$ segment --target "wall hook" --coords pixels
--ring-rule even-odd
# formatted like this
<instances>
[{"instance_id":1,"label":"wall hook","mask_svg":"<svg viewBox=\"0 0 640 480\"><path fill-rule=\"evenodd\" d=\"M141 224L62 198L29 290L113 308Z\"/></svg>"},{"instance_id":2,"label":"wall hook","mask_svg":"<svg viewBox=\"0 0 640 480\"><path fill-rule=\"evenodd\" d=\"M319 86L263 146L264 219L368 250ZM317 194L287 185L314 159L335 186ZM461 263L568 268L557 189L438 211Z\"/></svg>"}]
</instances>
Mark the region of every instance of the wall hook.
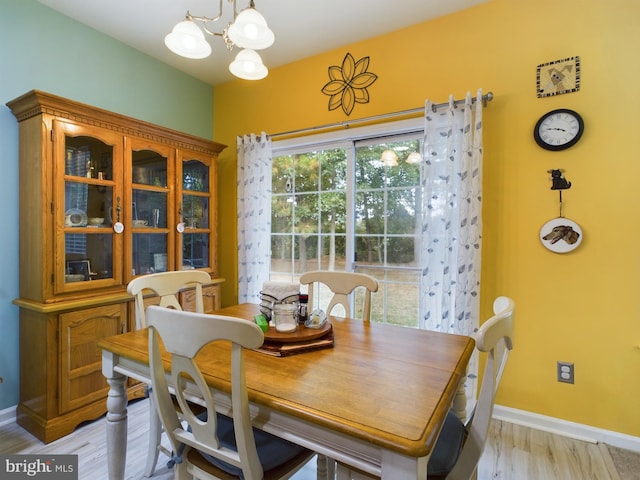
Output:
<instances>
[{"instance_id":1,"label":"wall hook","mask_svg":"<svg viewBox=\"0 0 640 480\"><path fill-rule=\"evenodd\" d=\"M560 169L551 169L546 172L551 174L550 179L552 182L551 190L559 190L559 216L563 218L563 211L562 190L571 188L571 182L566 179L563 174L564 170Z\"/></svg>"}]
</instances>

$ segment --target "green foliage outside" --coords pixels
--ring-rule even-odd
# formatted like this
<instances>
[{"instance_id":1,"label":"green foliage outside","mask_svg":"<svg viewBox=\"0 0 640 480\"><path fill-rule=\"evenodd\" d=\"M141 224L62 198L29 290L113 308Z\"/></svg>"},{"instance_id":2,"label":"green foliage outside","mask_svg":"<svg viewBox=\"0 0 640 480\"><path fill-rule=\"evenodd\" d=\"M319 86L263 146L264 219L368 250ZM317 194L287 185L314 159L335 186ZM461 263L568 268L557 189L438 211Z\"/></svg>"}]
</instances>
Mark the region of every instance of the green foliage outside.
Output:
<instances>
[{"instance_id":1,"label":"green foliage outside","mask_svg":"<svg viewBox=\"0 0 640 480\"><path fill-rule=\"evenodd\" d=\"M356 271L367 273L378 280L380 288L372 299L372 320L415 327L418 323L419 261L420 164L407 162L412 152L420 152L420 142L416 139L360 146L355 147L354 188L353 194L348 188L347 171L348 150L341 148L312 151L273 158L272 187L272 251L271 280L296 281L300 274L315 269L344 270L346 265L353 263L346 258L348 223L348 206L352 203L354 246ZM385 150L392 150L397 156L397 166L385 165L381 159ZM331 292L323 292L328 301ZM354 197L349 203L349 194Z\"/></svg>"}]
</instances>

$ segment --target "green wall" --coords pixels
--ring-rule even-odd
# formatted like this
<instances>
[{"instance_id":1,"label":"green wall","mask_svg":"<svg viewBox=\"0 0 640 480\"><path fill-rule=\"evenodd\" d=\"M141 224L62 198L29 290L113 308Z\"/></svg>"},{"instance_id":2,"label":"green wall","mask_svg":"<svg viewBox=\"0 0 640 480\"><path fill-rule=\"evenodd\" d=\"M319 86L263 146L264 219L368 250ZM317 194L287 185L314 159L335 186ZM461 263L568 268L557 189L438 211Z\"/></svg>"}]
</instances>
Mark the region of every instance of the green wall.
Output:
<instances>
[{"instance_id":1,"label":"green wall","mask_svg":"<svg viewBox=\"0 0 640 480\"><path fill-rule=\"evenodd\" d=\"M17 122L5 103L30 90L37 89L205 138L211 139L213 130L212 102L213 88L109 37L56 12L33 0L0 0L0 169L0 223L3 231L0 237L0 350L0 376L4 381L0 386L0 410L17 405L19 392L18 309L11 303L18 295L18 222L30 220L18 217L18 133Z\"/></svg>"}]
</instances>

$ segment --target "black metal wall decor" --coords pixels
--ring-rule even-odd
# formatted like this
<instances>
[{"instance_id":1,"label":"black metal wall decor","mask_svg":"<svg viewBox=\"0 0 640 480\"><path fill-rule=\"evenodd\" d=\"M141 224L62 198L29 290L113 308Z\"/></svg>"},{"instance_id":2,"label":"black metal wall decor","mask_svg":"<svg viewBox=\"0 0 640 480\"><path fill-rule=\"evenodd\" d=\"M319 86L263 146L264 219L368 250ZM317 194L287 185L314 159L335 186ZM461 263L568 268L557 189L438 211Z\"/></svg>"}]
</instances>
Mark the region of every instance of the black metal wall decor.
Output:
<instances>
[{"instance_id":1,"label":"black metal wall decor","mask_svg":"<svg viewBox=\"0 0 640 480\"><path fill-rule=\"evenodd\" d=\"M346 116L350 115L354 108L356 103L369 103L369 93L367 89L377 80L377 75L368 71L370 60L369 56L364 57L356 61L350 53L347 53L342 62L341 66L336 65L328 67L329 82L324 85L322 89L322 93L329 96L328 110L331 111L341 107Z\"/></svg>"},{"instance_id":2,"label":"black metal wall decor","mask_svg":"<svg viewBox=\"0 0 640 480\"><path fill-rule=\"evenodd\" d=\"M578 224L564 216L563 211L562 191L570 189L572 185L564 176L564 171L561 169L554 169L546 171L551 175L550 179L552 182L551 190L559 190L559 217L552 219L544 224L539 233L540 239L544 247L556 253L566 253L575 249L581 244L583 237L582 230Z\"/></svg>"}]
</instances>

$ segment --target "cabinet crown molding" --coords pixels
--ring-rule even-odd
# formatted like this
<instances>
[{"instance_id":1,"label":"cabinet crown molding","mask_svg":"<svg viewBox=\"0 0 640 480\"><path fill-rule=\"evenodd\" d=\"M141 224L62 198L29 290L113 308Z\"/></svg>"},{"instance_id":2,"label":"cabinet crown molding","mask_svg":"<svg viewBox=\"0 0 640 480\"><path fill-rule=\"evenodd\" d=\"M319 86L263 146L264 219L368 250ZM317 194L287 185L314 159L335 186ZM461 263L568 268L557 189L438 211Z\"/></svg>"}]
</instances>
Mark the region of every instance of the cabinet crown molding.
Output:
<instances>
[{"instance_id":1,"label":"cabinet crown molding","mask_svg":"<svg viewBox=\"0 0 640 480\"><path fill-rule=\"evenodd\" d=\"M127 116L88 105L38 90L32 90L6 104L19 122L43 114L47 114L59 118L82 123L114 131L126 135L142 138L169 145L176 148L186 148L207 155L217 155L228 146L219 143L140 120Z\"/></svg>"}]
</instances>

